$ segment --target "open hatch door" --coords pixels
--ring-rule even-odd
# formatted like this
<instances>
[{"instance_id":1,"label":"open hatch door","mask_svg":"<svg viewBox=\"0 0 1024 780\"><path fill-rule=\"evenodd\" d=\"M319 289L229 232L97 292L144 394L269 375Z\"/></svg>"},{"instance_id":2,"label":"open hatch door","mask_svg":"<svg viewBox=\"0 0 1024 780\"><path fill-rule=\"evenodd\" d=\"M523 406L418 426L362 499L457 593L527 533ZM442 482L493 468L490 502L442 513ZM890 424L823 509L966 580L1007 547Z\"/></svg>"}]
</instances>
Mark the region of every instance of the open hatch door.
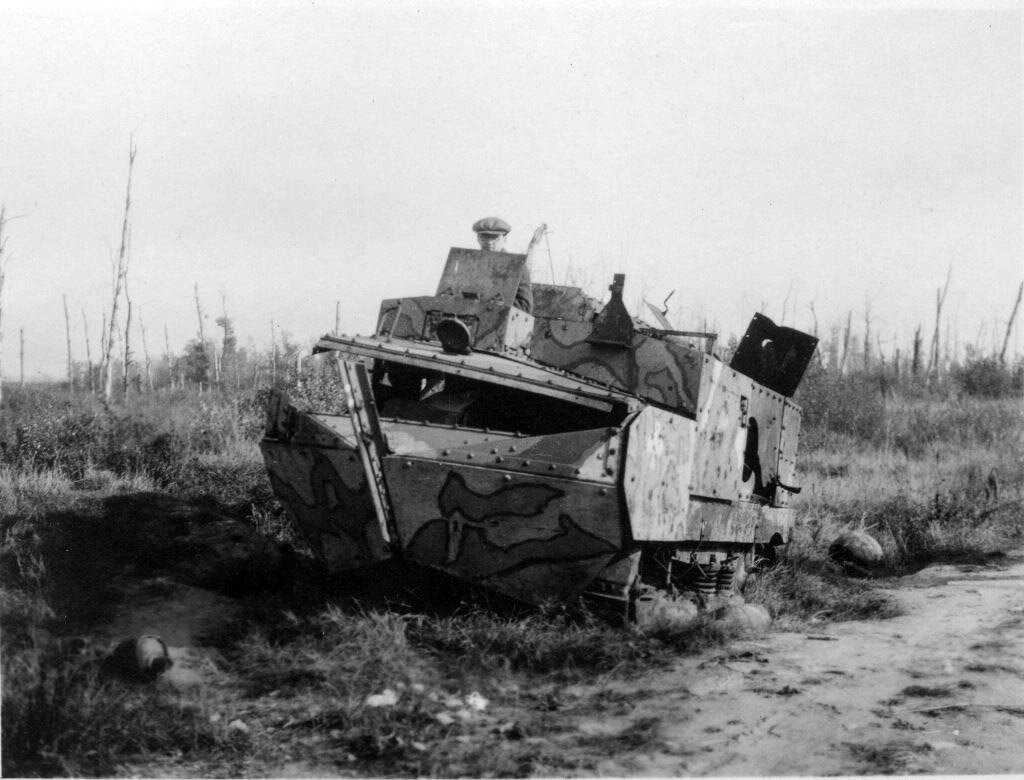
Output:
<instances>
[{"instance_id":1,"label":"open hatch door","mask_svg":"<svg viewBox=\"0 0 1024 780\"><path fill-rule=\"evenodd\" d=\"M750 323L730 363L731 368L753 379L760 384L786 397L791 397L799 385L818 343L817 338L791 328L777 325L766 316L756 313Z\"/></svg>"}]
</instances>

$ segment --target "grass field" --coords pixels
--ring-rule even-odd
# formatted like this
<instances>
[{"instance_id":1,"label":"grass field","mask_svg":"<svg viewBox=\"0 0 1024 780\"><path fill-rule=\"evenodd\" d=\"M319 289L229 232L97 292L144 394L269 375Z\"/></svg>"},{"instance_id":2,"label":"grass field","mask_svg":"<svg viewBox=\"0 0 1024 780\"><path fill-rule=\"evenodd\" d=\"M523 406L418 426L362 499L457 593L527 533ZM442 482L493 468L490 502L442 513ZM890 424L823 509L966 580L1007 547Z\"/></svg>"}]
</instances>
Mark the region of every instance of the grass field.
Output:
<instances>
[{"instance_id":1,"label":"grass field","mask_svg":"<svg viewBox=\"0 0 1024 780\"><path fill-rule=\"evenodd\" d=\"M134 396L108 411L92 399L49 388L5 389L0 474L4 774L217 776L310 773L309 755L317 755L317 768L357 775L509 776L587 771L586 757L540 751L529 736L558 729L559 698L576 682L626 678L671 664L673 657L728 640L728 631L708 620L686 631L667 628L645 632L613 628L578 609L528 610L427 575L394 589L356 581L343 587L324 580L306 557L271 494L256 444L263 425L261 398L173 391ZM747 598L765 604L782 627L890 615L892 607L869 580L850 579L828 562L827 546L843 529L868 529L884 546L884 576L898 576L937 560L983 560L1021 542L1024 457L1021 400L878 395L868 385L849 391L819 382L804 397L806 416L797 530L779 566L758 578ZM209 641L217 650L217 683L184 692L119 680L103 673L110 638L98 633L121 583L140 569L181 578L185 559L190 584L230 594L242 606ZM207 550L185 546L162 528L181 522L181 505L208 524L241 523L270 538L221 566L195 567ZM531 711L529 723L501 719L511 706Z\"/></svg>"}]
</instances>

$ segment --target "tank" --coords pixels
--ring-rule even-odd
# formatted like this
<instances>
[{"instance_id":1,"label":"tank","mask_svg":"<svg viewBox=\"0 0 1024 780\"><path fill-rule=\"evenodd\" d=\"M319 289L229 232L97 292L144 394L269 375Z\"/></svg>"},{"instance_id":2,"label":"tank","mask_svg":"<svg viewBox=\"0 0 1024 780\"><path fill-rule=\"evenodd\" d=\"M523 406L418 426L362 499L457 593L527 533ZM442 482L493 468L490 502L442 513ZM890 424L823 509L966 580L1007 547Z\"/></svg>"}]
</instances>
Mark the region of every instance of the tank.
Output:
<instances>
[{"instance_id":1,"label":"tank","mask_svg":"<svg viewBox=\"0 0 1024 780\"><path fill-rule=\"evenodd\" d=\"M713 354L715 334L675 331L657 311L658 328L630 315L622 300L624 277L616 273L603 307L576 287L533 284L531 306L516 298L530 255L451 248L435 294L383 300L372 336L323 336L313 350L336 362L344 396L336 410L301 410L281 392L272 392L261 447L273 489L289 517L334 577L396 560L439 570L461 580L537 605L584 597L605 614L641 623L673 603L708 609L735 593L746 573L790 539L801 409L790 400L815 350L817 339L755 314L728 365Z\"/></svg>"}]
</instances>

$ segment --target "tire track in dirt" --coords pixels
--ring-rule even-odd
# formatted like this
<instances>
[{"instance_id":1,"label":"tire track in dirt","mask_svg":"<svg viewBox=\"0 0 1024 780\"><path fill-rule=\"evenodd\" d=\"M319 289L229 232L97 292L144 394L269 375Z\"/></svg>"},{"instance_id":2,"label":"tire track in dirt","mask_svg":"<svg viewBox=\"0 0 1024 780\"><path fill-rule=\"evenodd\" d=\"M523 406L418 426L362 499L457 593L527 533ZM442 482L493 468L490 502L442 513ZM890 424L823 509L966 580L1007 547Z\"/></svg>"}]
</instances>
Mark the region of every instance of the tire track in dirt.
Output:
<instances>
[{"instance_id":1,"label":"tire track in dirt","mask_svg":"<svg viewBox=\"0 0 1024 780\"><path fill-rule=\"evenodd\" d=\"M1016 553L998 567L936 565L892 583L888 594L903 606L906 614L883 621L859 621L833 624L821 633L775 632L757 641L746 641L707 657L682 660L673 671L643 680L644 694L634 697L630 717L634 722L656 720L660 724L649 743L625 755L611 756L596 764L597 774L733 776L916 773L962 774L1024 772L1024 554ZM608 719L581 719L576 726L585 733L596 728L610 737Z\"/></svg>"}]
</instances>

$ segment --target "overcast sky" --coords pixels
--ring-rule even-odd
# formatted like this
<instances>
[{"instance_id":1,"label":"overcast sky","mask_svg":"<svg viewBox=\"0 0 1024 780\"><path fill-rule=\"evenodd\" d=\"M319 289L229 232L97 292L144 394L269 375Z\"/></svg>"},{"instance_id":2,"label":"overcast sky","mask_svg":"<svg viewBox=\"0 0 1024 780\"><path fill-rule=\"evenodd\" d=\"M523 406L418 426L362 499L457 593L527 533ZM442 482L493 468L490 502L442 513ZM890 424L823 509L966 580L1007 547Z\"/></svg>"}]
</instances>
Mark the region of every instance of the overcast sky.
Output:
<instances>
[{"instance_id":1,"label":"overcast sky","mask_svg":"<svg viewBox=\"0 0 1024 780\"><path fill-rule=\"evenodd\" d=\"M895 334L905 349L918 322L930 337L935 291L953 265L947 308L962 341L990 343L1007 318L1024 269L1022 242L1021 8L1015 3L988 11L978 7L745 5L729 9L662 3L420 3L392 4L283 2L128 4L4 4L0 53L0 202L6 203L9 264L3 312L5 374L17 378L18 330L25 329L27 378L62 375L65 356L62 293L69 298L75 359L84 359L81 309L87 311L95 360L102 312L110 308L111 260L119 241L130 135L138 146L133 188L130 290L153 352L162 352L164 325L176 351L197 331L192 289L197 281L212 327L223 293L243 343L269 344L271 320L303 343L331 329L338 299L345 332L371 332L380 298L433 293L449 246L474 246L471 223L493 213L513 224L508 249L522 252L539 222L551 226L550 250L532 270L536 281L576 281L600 295L618 270L627 274L626 301L661 300L674 289L670 312L678 328L708 322L724 334L741 333L754 310L810 330L812 301L822 332L852 309L859 329L866 301L888 352Z\"/></svg>"}]
</instances>

